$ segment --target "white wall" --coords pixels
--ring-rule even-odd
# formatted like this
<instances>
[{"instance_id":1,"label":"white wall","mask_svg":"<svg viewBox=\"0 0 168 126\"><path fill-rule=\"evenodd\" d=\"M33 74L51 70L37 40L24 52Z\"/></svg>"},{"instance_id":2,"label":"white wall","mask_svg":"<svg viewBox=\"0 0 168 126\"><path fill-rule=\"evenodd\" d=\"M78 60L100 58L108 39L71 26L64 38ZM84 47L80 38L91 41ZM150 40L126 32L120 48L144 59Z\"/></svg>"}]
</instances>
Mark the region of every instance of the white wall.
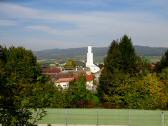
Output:
<instances>
[{"instance_id":1,"label":"white wall","mask_svg":"<svg viewBox=\"0 0 168 126\"><path fill-rule=\"evenodd\" d=\"M59 82L61 83L56 82L55 84L56 86L60 86L64 89L68 89L69 87L69 82Z\"/></svg>"},{"instance_id":2,"label":"white wall","mask_svg":"<svg viewBox=\"0 0 168 126\"><path fill-rule=\"evenodd\" d=\"M93 89L93 80L91 81L86 81L86 89L91 90Z\"/></svg>"}]
</instances>

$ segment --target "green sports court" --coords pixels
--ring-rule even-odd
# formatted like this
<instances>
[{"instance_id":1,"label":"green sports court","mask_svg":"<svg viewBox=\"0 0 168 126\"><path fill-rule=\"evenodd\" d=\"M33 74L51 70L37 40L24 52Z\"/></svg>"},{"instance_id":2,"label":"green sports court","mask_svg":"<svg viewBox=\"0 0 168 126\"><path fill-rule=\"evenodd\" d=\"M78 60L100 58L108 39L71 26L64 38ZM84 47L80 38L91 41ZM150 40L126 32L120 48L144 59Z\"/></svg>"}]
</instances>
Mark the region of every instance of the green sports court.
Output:
<instances>
[{"instance_id":1,"label":"green sports court","mask_svg":"<svg viewBox=\"0 0 168 126\"><path fill-rule=\"evenodd\" d=\"M49 124L66 125L64 126L70 125L68 126L75 125L98 125L96 126L101 125L122 126L168 126L168 111L154 110L142 110L122 109L45 109L47 110L47 114L40 122L39 120L39 124Z\"/></svg>"}]
</instances>

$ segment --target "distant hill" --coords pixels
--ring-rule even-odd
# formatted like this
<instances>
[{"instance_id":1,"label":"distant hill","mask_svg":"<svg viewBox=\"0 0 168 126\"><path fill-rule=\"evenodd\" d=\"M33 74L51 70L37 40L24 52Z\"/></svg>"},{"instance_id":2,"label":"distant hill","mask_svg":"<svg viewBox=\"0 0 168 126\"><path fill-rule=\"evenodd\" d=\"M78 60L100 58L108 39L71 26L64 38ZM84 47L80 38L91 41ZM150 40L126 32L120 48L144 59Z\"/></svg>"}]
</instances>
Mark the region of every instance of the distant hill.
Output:
<instances>
[{"instance_id":1,"label":"distant hill","mask_svg":"<svg viewBox=\"0 0 168 126\"><path fill-rule=\"evenodd\" d=\"M82 47L84 48L76 48L60 49L51 49L38 51L34 52L38 59L48 59L65 60L71 58L82 61L82 60L86 60L87 47ZM135 49L138 55L143 56L162 56L164 53L168 48L156 47L139 46L135 46ZM97 62L102 61L106 54L108 50L108 47L93 47L94 58Z\"/></svg>"},{"instance_id":2,"label":"distant hill","mask_svg":"<svg viewBox=\"0 0 168 126\"><path fill-rule=\"evenodd\" d=\"M160 47L155 47L141 46L135 46L135 49L137 53L138 54L142 56L162 56L168 48Z\"/></svg>"}]
</instances>

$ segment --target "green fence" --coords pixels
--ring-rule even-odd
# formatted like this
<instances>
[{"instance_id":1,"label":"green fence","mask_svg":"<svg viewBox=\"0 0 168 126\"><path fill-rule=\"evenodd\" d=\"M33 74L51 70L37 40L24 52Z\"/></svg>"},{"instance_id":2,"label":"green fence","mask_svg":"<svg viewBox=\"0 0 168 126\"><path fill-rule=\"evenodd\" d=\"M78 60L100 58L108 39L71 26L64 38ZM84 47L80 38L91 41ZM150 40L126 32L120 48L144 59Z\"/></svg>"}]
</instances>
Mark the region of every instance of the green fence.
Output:
<instances>
[{"instance_id":1,"label":"green fence","mask_svg":"<svg viewBox=\"0 0 168 126\"><path fill-rule=\"evenodd\" d=\"M136 126L168 126L168 113L167 111L151 110L131 110L113 109L47 109L47 115L38 123L41 124L62 124L66 126L71 125L117 125Z\"/></svg>"}]
</instances>

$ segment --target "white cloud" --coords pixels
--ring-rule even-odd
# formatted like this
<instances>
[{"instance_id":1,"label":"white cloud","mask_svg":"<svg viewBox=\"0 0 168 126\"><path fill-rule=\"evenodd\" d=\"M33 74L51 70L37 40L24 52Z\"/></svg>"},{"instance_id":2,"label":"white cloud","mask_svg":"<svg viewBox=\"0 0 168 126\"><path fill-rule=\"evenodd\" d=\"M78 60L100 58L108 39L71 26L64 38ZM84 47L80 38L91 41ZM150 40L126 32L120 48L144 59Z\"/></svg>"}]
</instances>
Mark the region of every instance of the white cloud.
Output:
<instances>
[{"instance_id":1,"label":"white cloud","mask_svg":"<svg viewBox=\"0 0 168 126\"><path fill-rule=\"evenodd\" d=\"M55 29L54 29L51 27L44 25L32 25L30 26L26 26L25 28L32 30L40 31L49 33L50 34L57 34L60 32L58 31Z\"/></svg>"},{"instance_id":2,"label":"white cloud","mask_svg":"<svg viewBox=\"0 0 168 126\"><path fill-rule=\"evenodd\" d=\"M18 24L14 21L12 20L11 20L0 19L0 26L14 26Z\"/></svg>"},{"instance_id":3,"label":"white cloud","mask_svg":"<svg viewBox=\"0 0 168 126\"><path fill-rule=\"evenodd\" d=\"M37 18L35 17L39 15L39 12L33 9L28 7L15 4L10 3L0 2L0 12L5 14L11 17L16 18Z\"/></svg>"},{"instance_id":4,"label":"white cloud","mask_svg":"<svg viewBox=\"0 0 168 126\"><path fill-rule=\"evenodd\" d=\"M83 21L81 20L88 21L86 20L90 21L92 18L93 15L95 19L96 16L103 18L104 16L105 18L109 16L114 16L113 20L116 17L121 17L121 16L126 18L126 19L130 17L131 16L140 15L140 19L142 15L145 14L145 16L149 14L145 12L136 12L136 13L128 11L126 12L118 12L94 11L90 12L86 11L87 12L72 13L56 11L49 11L39 10L24 6L15 4L7 3L0 2L0 12L5 14L10 17L21 19L37 19L50 20L54 20L59 21L57 20L64 21ZM138 18L137 16L136 18Z\"/></svg>"},{"instance_id":5,"label":"white cloud","mask_svg":"<svg viewBox=\"0 0 168 126\"><path fill-rule=\"evenodd\" d=\"M120 37L124 34L129 34L133 39L135 44L142 45L140 44L155 46L168 46L168 42L167 44L168 39L167 35L168 31L168 23L167 19L163 19L159 16L152 13L148 13L144 11L137 12L131 12L127 11L125 12L99 11L71 13L65 12L51 11L39 10L19 5L6 3L0 3L0 13L4 13L9 17L17 18L20 21L28 19L32 21L37 19L55 22L59 21L63 22L67 22L75 24L78 27L74 29L63 30L59 30L49 25L40 23L38 25L34 25L27 23L24 28L37 32L45 32L51 34L51 36L58 35L62 36L62 40L56 40L62 43L55 43L54 44L54 40L36 38L32 38L30 41L36 42L41 48L46 47L46 48L54 46L58 44L59 47L87 46L88 44L92 44L96 46L108 46L112 39L116 39ZM47 44L43 41L51 41ZM163 43L157 43L161 41ZM32 48L34 48L34 44L33 46Z\"/></svg>"}]
</instances>

